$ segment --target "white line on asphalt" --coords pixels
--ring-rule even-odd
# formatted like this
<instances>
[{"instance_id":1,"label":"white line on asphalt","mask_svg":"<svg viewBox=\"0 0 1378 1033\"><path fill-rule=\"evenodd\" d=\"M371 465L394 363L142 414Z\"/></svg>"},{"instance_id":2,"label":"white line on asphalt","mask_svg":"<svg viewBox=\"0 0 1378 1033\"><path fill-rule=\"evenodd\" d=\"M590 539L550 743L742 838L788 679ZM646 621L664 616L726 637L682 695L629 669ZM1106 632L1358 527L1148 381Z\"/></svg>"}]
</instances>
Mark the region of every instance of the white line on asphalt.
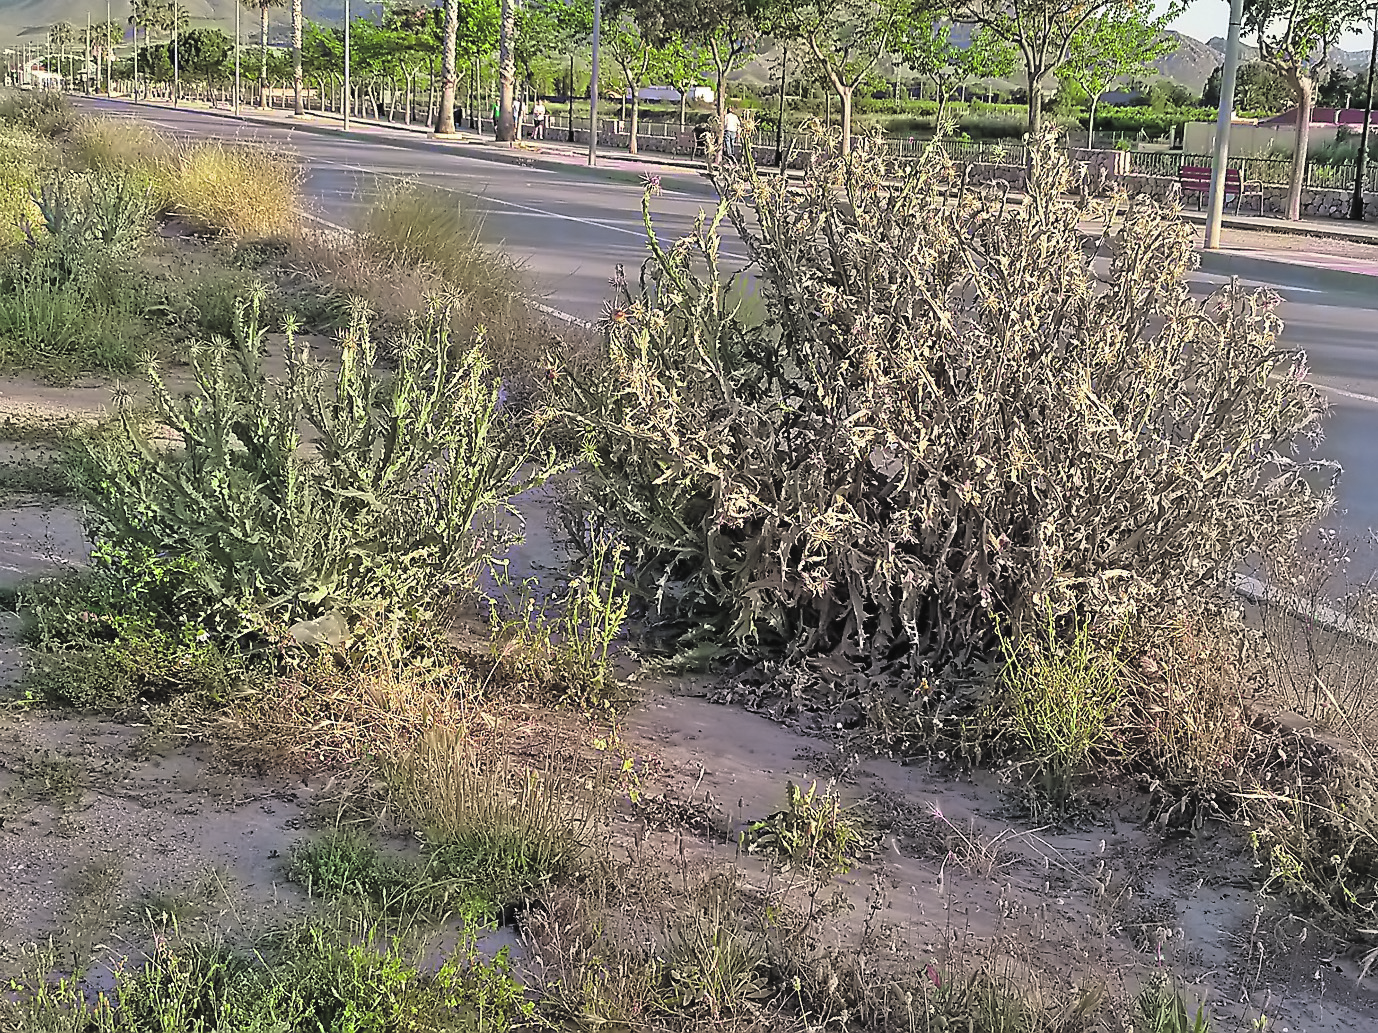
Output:
<instances>
[{"instance_id":1,"label":"white line on asphalt","mask_svg":"<svg viewBox=\"0 0 1378 1033\"><path fill-rule=\"evenodd\" d=\"M595 324L574 315L532 299L527 299L527 304L538 311L572 325L585 329L593 329ZM297 214L302 218L333 230L347 237L354 237L354 231L315 214L299 209Z\"/></svg>"},{"instance_id":2,"label":"white line on asphalt","mask_svg":"<svg viewBox=\"0 0 1378 1033\"><path fill-rule=\"evenodd\" d=\"M1318 389L1348 399L1372 405L1378 405L1378 397L1364 394L1347 391L1343 389L1333 387L1317 382L1313 382Z\"/></svg>"}]
</instances>

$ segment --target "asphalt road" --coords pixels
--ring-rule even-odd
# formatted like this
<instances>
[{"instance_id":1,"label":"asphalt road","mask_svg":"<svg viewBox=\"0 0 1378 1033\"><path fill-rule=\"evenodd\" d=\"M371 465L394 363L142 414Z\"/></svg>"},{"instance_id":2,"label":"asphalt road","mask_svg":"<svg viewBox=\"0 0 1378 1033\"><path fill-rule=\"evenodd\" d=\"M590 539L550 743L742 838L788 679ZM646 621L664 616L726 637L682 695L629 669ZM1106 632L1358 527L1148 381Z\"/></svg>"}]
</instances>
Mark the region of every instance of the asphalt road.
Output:
<instances>
[{"instance_id":1,"label":"asphalt road","mask_svg":"<svg viewBox=\"0 0 1378 1033\"><path fill-rule=\"evenodd\" d=\"M633 184L600 181L587 175L521 167L439 152L435 153L256 124L240 126L224 117L164 108L148 109L91 101L107 115L140 118L179 134L242 138L288 148L301 157L305 170L303 193L313 214L346 227L396 178L411 179L455 190L470 199L474 211L482 216L485 239L524 261L535 289L549 306L582 318L596 318L609 294L608 280L622 263L630 276L647 255L640 213L640 188ZM1378 526L1378 338L1378 297L1281 287L1287 341L1307 350L1313 378L1331 400L1332 411L1320 453L1343 464L1339 511L1327 523L1353 539ZM684 233L709 202L666 192L654 200L656 230L670 240ZM1198 275L1193 288L1203 297L1224 282L1218 276ZM741 249L725 242L724 255L738 266L745 264ZM1355 564L1356 571L1378 567L1378 556Z\"/></svg>"}]
</instances>

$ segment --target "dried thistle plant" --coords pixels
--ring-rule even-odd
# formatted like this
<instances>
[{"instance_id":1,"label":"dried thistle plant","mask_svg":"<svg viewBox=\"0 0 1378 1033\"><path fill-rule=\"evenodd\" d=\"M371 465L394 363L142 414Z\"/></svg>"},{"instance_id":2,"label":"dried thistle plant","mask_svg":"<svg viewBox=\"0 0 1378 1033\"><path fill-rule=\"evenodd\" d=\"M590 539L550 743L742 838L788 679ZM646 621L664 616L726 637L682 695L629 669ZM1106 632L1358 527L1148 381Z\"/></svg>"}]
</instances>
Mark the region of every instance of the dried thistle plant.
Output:
<instances>
[{"instance_id":1,"label":"dried thistle plant","mask_svg":"<svg viewBox=\"0 0 1378 1033\"><path fill-rule=\"evenodd\" d=\"M1048 137L1036 144L1025 196L997 185L973 186L937 145L916 161L899 161L872 140L844 159L820 146L799 183L745 165L718 173L723 203L683 240L661 243L644 204L652 258L603 323L606 347L598 377L556 370L551 418L580 443L586 508L627 537L642 596L680 624L686 649L707 642L756 656L829 652L869 665L963 660L992 652L996 614L1022 626L1075 616L1104 628L1185 608L1220 591L1244 555L1295 535L1333 501L1334 466L1296 458L1298 442L1319 439L1324 400L1306 378L1305 357L1282 347L1276 294L1229 287L1204 304L1191 297L1192 239L1173 208L1146 198L1095 198ZM742 319L720 253L723 224L731 224L755 264L766 315Z\"/></svg>"}]
</instances>

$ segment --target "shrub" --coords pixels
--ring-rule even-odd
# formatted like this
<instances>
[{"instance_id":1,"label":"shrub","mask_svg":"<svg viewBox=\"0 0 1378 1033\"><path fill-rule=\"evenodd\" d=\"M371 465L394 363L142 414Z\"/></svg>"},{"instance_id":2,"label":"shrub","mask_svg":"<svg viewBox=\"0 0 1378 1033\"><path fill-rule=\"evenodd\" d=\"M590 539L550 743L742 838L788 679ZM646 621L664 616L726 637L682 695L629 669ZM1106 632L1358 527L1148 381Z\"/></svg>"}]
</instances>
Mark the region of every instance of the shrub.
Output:
<instances>
[{"instance_id":1,"label":"shrub","mask_svg":"<svg viewBox=\"0 0 1378 1033\"><path fill-rule=\"evenodd\" d=\"M79 117L64 93L48 91L6 91L0 98L0 121L30 130L42 137L51 139L63 136L71 132L77 124Z\"/></svg>"},{"instance_id":2,"label":"shrub","mask_svg":"<svg viewBox=\"0 0 1378 1033\"><path fill-rule=\"evenodd\" d=\"M186 219L195 230L237 238L269 237L287 231L297 223L299 173L294 163L283 155L265 149L215 141L180 142L168 161L158 169L158 183L172 211Z\"/></svg>"},{"instance_id":3,"label":"shrub","mask_svg":"<svg viewBox=\"0 0 1378 1033\"><path fill-rule=\"evenodd\" d=\"M1152 200L1068 199L1072 172L1050 137L1038 144L1027 200L1011 201L996 187L965 187L937 147L915 162L892 160L873 140L860 143L848 161L821 152L791 188L749 165L721 172L718 216L671 246L650 237L651 257L638 284L608 308L603 366L593 375L561 370L550 415L582 450L583 506L625 537L640 596L677 622L683 646L708 639L749 655L843 653L866 664L938 662L990 653L997 614L1021 629L1056 619L1096 620L1103 626L1166 613L1222 590L1244 556L1292 538L1332 502L1334 470L1326 463L1293 458L1295 440L1319 435L1324 400L1306 378L1305 356L1281 348L1275 295L1228 288L1204 306L1191 297L1192 233ZM718 262L719 228L729 219L757 265L768 319L745 324L730 306ZM1105 219L1106 232L1089 244L1079 227L1085 219Z\"/></svg>"},{"instance_id":4,"label":"shrub","mask_svg":"<svg viewBox=\"0 0 1378 1033\"><path fill-rule=\"evenodd\" d=\"M148 350L148 330L140 314L148 300L125 287L133 275L128 264L146 236L152 210L148 192L117 173L103 172L80 176L61 172L45 176L30 194L37 218L23 228L28 246L12 254L6 268L0 268L0 361L9 366L40 367L51 376L68 376L77 370L94 369L123 373L134 370L139 353Z\"/></svg>"},{"instance_id":5,"label":"shrub","mask_svg":"<svg viewBox=\"0 0 1378 1033\"><path fill-rule=\"evenodd\" d=\"M450 594L470 587L478 566L504 548L509 538L490 519L517 493L546 476L549 468L526 433L503 420L497 386L489 379L481 340L456 349L448 333L448 314L441 305L397 343L397 367L387 376L377 369L375 346L363 311L357 313L333 370L314 364L287 327L284 381L274 384L263 370L264 333L258 324L259 295L241 308L234 338L194 349L189 356L197 392L173 398L151 367L156 417L179 447L163 448L126 407L120 438L84 443L74 467L74 481L90 512L90 531L96 539L191 561L205 598L225 602L228 613L257 613L288 623L340 610L350 617L378 607L424 615Z\"/></svg>"},{"instance_id":6,"label":"shrub","mask_svg":"<svg viewBox=\"0 0 1378 1033\"><path fill-rule=\"evenodd\" d=\"M31 194L37 183L41 149L40 141L29 132L4 126L0 131L0 244L9 244L22 239L22 227L35 219L37 214L32 203Z\"/></svg>"}]
</instances>

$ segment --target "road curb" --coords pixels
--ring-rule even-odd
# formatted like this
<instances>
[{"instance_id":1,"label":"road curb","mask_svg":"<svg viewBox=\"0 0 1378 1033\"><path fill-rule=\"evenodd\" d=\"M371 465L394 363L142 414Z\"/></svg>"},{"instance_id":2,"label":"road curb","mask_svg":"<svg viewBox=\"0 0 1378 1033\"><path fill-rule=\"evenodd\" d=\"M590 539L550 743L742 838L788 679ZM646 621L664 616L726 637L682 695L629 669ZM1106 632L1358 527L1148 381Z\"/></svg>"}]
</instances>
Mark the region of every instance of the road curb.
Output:
<instances>
[{"instance_id":1,"label":"road curb","mask_svg":"<svg viewBox=\"0 0 1378 1033\"><path fill-rule=\"evenodd\" d=\"M98 98L107 102L118 103L137 109L179 111L210 115L244 124L290 130L411 150L431 152L441 151L497 164L538 169L640 186L645 184L648 175L657 175L652 167L642 171L572 164L517 150L505 151L459 140L437 140L429 136L404 137L378 137L308 120L286 121L206 108L172 108L165 105L134 104L128 101ZM715 200L719 197L717 190L702 174L677 171L660 177L660 190Z\"/></svg>"},{"instance_id":2,"label":"road curb","mask_svg":"<svg viewBox=\"0 0 1378 1033\"><path fill-rule=\"evenodd\" d=\"M1336 269L1221 251L1200 251L1200 268L1202 272L1264 282L1277 286L1313 290L1373 294L1378 293L1378 276L1342 269Z\"/></svg>"}]
</instances>

